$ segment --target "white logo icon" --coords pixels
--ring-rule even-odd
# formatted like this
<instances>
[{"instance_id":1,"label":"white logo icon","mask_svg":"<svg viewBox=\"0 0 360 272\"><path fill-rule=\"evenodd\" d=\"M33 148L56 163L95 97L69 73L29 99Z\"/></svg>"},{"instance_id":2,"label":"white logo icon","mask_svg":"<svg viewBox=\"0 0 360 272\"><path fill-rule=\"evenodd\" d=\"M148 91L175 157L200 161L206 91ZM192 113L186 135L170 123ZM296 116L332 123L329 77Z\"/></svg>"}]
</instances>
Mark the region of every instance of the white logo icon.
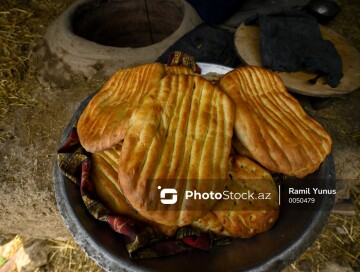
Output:
<instances>
[{"instance_id":1,"label":"white logo icon","mask_svg":"<svg viewBox=\"0 0 360 272\"><path fill-rule=\"evenodd\" d=\"M165 188L160 191L160 200L162 204L175 204L177 201L177 190L173 188ZM169 198L165 195L171 195L171 198ZM161 189L161 186L158 186L158 189Z\"/></svg>"}]
</instances>

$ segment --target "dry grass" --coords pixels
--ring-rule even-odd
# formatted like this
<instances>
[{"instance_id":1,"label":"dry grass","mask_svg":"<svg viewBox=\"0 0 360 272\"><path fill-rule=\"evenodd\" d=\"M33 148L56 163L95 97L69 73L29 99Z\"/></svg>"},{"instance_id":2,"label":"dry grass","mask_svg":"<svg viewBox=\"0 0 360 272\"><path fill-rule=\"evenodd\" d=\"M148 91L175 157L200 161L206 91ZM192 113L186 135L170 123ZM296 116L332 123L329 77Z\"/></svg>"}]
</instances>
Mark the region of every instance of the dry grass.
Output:
<instances>
[{"instance_id":1,"label":"dry grass","mask_svg":"<svg viewBox=\"0 0 360 272\"><path fill-rule=\"evenodd\" d=\"M52 271L58 272L67 271L79 271L98 272L103 271L95 262L91 260L88 256L79 246L74 240L71 239L66 241L59 241L53 240L49 241L53 250L49 257L49 261L46 266L38 269L33 272Z\"/></svg>"},{"instance_id":2,"label":"dry grass","mask_svg":"<svg viewBox=\"0 0 360 272\"><path fill-rule=\"evenodd\" d=\"M34 102L24 84L25 79L33 76L29 62L31 50L37 43L37 40L43 36L47 25L67 7L73 0L58 1L52 0L20 0L16 1L12 0L0 0L0 120L4 120L7 112L14 108L31 106ZM7 135L0 134L0 142L7 140Z\"/></svg>"},{"instance_id":3,"label":"dry grass","mask_svg":"<svg viewBox=\"0 0 360 272\"><path fill-rule=\"evenodd\" d=\"M360 186L353 186L351 189L351 198L356 208L357 215L353 217L332 213L324 229L312 246L297 259L290 267L289 271L322 271L330 262L334 262L344 267L350 267L355 271L360 271L360 222L359 218L360 202Z\"/></svg>"}]
</instances>

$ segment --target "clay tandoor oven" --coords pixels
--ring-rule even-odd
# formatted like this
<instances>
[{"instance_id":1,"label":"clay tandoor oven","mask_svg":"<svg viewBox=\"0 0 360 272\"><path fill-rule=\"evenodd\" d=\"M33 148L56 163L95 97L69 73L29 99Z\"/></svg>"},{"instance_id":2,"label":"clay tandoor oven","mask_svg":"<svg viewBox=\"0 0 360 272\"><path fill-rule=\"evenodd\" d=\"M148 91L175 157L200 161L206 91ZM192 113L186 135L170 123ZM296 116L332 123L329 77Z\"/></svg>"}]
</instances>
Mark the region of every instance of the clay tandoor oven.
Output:
<instances>
[{"instance_id":1,"label":"clay tandoor oven","mask_svg":"<svg viewBox=\"0 0 360 272\"><path fill-rule=\"evenodd\" d=\"M151 45L160 42L172 34L179 28L184 16L184 10L168 1L148 0L133 0L129 1L116 1L92 2L79 6L73 15L71 23L75 34L86 39L102 45L118 47L130 47L137 48Z\"/></svg>"},{"instance_id":2,"label":"clay tandoor oven","mask_svg":"<svg viewBox=\"0 0 360 272\"><path fill-rule=\"evenodd\" d=\"M156 61L165 51L179 39L202 22L195 10L184 0L114 0L110 1L94 0L77 0L48 27L43 42L35 51L38 65L37 69L39 82L55 84L60 87L68 87L72 85L72 76L76 75L86 79L100 72L107 78L120 69Z\"/></svg>"}]
</instances>

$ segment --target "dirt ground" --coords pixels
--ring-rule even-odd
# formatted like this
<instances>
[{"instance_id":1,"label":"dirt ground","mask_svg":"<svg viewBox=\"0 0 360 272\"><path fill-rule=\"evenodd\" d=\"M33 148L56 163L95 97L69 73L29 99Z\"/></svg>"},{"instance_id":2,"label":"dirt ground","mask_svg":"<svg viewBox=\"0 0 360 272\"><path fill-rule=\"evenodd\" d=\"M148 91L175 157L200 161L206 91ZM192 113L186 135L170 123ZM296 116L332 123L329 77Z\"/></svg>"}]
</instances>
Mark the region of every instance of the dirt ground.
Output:
<instances>
[{"instance_id":1,"label":"dirt ground","mask_svg":"<svg viewBox=\"0 0 360 272\"><path fill-rule=\"evenodd\" d=\"M67 88L60 88L40 85L36 75L36 59L32 58L31 49L39 43L47 25L73 1L68 0L60 3L54 0L38 1L19 1L1 0L0 5L0 17L10 24L0 26L0 43L12 39L29 36L30 41L25 43L9 44L9 48L1 48L0 101L0 190L1 194L0 211L2 219L0 227L0 245L5 245L15 238L8 233L20 234L19 242L14 248L25 244L51 237L45 240L50 249L46 263L35 271L101 271L70 237L57 211L52 184L54 158L62 132L83 99L103 85L107 79L100 74L86 80L73 75L72 85ZM356 91L341 97L326 99L314 99L298 96L303 106L321 122L330 133L333 139L333 153L337 177L344 181L339 186L343 187L341 198L351 198L356 211L356 216L332 215L324 230L313 245L292 265L285 271L360 271L360 225L359 220L360 198L360 116L359 112L360 92ZM347 38L360 50L360 24L358 18L360 11L359 1L353 0L342 0L343 10L330 26ZM11 36L1 36L4 31L8 31L11 24L16 28ZM0 257L0 272L3 262L10 260L12 256ZM28 224L18 224L15 222L24 222L24 218L28 218ZM34 231L30 226L41 225Z\"/></svg>"}]
</instances>

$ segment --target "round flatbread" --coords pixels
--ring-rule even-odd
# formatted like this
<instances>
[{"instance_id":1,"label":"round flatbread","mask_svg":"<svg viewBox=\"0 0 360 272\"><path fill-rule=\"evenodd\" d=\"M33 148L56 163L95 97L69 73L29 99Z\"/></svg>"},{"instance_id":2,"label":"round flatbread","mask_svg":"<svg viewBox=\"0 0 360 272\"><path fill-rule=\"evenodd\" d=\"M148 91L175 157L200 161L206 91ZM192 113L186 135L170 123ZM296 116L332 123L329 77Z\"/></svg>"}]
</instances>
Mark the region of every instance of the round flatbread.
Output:
<instances>
[{"instance_id":1,"label":"round flatbread","mask_svg":"<svg viewBox=\"0 0 360 272\"><path fill-rule=\"evenodd\" d=\"M98 93L92 99L85 108L78 121L77 128L80 141L83 147L89 152L95 153L111 147L123 140L125 134L127 130L129 121L133 111L143 96L151 89L153 85L159 82L166 74L165 67L159 63L151 63L131 68L123 69L114 74Z\"/></svg>"},{"instance_id":2,"label":"round flatbread","mask_svg":"<svg viewBox=\"0 0 360 272\"><path fill-rule=\"evenodd\" d=\"M247 150L254 159L269 170L291 176L302 177L317 170L331 150L332 139L321 125L309 116L294 97L288 93L281 80L275 73L263 68L247 66L237 68L220 78L219 85L223 91L230 96L236 106L236 115L234 127L235 135L242 145L243 150Z\"/></svg>"}]
</instances>

